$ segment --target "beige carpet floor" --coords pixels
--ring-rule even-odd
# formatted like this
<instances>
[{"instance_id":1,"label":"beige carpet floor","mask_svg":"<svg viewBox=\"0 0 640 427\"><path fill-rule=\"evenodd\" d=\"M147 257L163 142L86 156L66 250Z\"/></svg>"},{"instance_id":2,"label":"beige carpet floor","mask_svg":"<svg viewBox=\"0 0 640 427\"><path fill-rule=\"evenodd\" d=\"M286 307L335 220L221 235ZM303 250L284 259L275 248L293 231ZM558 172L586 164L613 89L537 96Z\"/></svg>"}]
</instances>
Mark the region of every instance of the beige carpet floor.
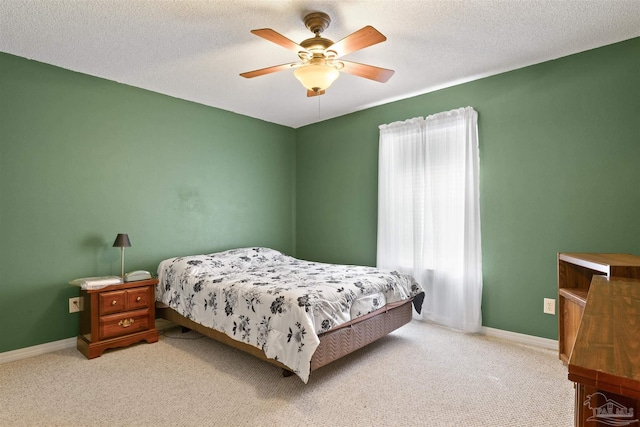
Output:
<instances>
[{"instance_id":1,"label":"beige carpet floor","mask_svg":"<svg viewBox=\"0 0 640 427\"><path fill-rule=\"evenodd\" d=\"M373 426L571 426L573 422L573 384L567 380L566 369L558 359L556 352L517 344L495 338L463 334L415 320L390 335L347 357L315 371L306 386L296 377L283 378L280 369L192 332L182 334L178 328L167 329L156 344L141 343L127 348L107 351L99 358L88 360L73 348L0 365L0 426Z\"/></svg>"}]
</instances>

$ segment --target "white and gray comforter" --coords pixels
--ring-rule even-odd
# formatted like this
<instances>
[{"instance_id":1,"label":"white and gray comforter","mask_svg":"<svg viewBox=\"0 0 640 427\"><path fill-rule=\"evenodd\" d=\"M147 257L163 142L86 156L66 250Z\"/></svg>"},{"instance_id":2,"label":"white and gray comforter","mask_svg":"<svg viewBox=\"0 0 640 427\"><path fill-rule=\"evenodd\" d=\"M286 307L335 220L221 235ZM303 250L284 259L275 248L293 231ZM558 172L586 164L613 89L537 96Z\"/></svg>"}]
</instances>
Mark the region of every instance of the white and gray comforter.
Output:
<instances>
[{"instance_id":1,"label":"white and gray comforter","mask_svg":"<svg viewBox=\"0 0 640 427\"><path fill-rule=\"evenodd\" d=\"M309 377L311 358L319 343L318 334L382 307L386 304L408 299L423 291L411 276L370 267L339 265L310 262L294 258L272 249L255 247L202 255L171 258L161 262L158 268L159 282L156 289L156 298L189 319L224 333L232 338L262 349L266 355L286 365L306 383Z\"/></svg>"}]
</instances>

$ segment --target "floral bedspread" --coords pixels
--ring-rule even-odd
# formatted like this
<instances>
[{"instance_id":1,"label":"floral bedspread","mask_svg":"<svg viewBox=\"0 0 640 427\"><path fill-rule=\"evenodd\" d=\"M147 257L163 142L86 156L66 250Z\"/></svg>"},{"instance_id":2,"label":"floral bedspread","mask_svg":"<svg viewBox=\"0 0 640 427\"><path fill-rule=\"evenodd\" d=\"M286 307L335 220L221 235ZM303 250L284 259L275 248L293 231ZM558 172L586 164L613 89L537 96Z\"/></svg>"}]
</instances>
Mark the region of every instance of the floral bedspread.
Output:
<instances>
[{"instance_id":1,"label":"floral bedspread","mask_svg":"<svg viewBox=\"0 0 640 427\"><path fill-rule=\"evenodd\" d=\"M156 298L184 316L202 325L218 330L235 339L262 349L266 355L286 365L306 383L309 377L311 357L319 344L318 334L351 320L354 301L359 300L356 316L364 315L379 308L385 304L411 298L423 291L411 276L371 267L339 265L310 262L294 258L272 249L255 247L209 254L171 258L161 262L158 268L159 283L156 288Z\"/></svg>"}]
</instances>

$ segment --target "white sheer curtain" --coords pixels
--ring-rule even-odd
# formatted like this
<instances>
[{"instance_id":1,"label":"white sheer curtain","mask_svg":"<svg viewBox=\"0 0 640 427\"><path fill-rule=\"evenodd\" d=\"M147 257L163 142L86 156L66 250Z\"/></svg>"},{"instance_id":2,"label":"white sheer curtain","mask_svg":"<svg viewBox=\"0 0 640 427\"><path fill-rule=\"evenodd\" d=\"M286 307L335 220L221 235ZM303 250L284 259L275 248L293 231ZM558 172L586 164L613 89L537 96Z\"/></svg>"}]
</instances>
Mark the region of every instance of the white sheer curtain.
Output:
<instances>
[{"instance_id":1,"label":"white sheer curtain","mask_svg":"<svg viewBox=\"0 0 640 427\"><path fill-rule=\"evenodd\" d=\"M425 319L468 332L478 332L481 327L482 272L479 197L479 157L477 127L477 112L469 107L429 116L380 126L379 157L379 181L377 265L382 268L391 268L411 274L424 287L426 294L422 315Z\"/></svg>"}]
</instances>

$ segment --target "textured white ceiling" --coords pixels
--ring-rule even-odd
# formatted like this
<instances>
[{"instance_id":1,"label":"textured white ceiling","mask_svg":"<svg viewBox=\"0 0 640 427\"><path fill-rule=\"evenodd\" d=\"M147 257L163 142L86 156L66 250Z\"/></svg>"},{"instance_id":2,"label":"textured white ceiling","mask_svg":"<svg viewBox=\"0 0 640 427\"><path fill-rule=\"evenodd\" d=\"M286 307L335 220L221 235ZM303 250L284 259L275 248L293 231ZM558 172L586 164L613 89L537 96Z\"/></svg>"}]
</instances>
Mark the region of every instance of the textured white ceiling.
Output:
<instances>
[{"instance_id":1,"label":"textured white ceiling","mask_svg":"<svg viewBox=\"0 0 640 427\"><path fill-rule=\"evenodd\" d=\"M640 0L431 0L413 1L393 0L341 1L189 0L0 0L0 51L31 59L295 128L308 124L459 83L545 61L640 36ZM296 54L250 33L250 29L271 28L297 42L312 36L301 19L311 10L329 13L332 23L322 36L337 41L366 25L371 25L387 36L388 41L348 55L345 59L393 69L396 74L385 84L343 74L322 97L306 98L306 91L289 70L248 80L240 77L238 73L298 60Z\"/></svg>"}]
</instances>

